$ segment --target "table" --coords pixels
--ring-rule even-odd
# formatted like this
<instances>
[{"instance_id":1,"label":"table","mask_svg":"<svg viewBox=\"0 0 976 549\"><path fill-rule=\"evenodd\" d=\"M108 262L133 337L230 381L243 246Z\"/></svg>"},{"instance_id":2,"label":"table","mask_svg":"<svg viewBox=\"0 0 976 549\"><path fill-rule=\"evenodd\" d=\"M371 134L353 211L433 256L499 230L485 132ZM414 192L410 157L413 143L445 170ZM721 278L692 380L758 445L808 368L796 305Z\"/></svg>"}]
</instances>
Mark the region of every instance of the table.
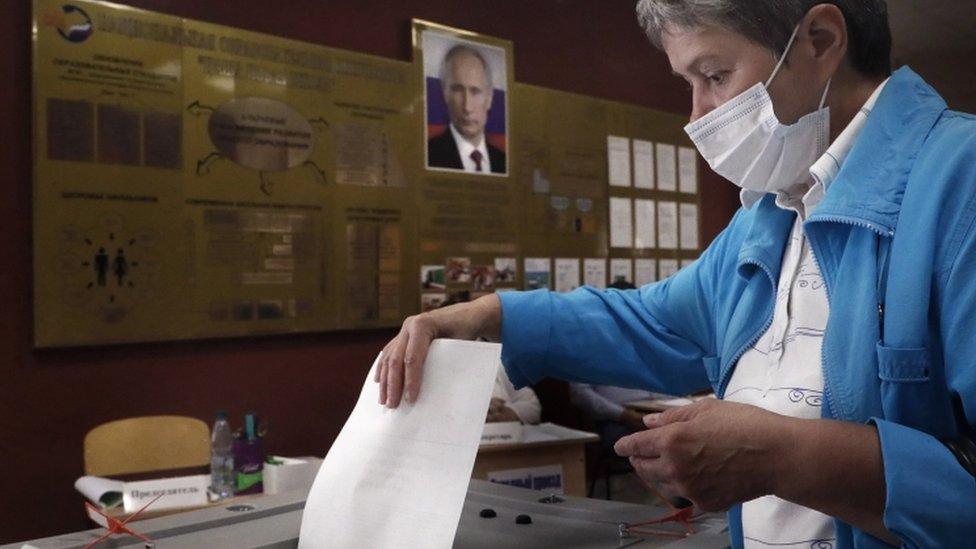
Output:
<instances>
[{"instance_id":1,"label":"table","mask_svg":"<svg viewBox=\"0 0 976 549\"><path fill-rule=\"evenodd\" d=\"M637 548L714 549L728 547L729 541L724 514L707 514L695 520L697 534L684 539L662 538L621 538L618 531L620 522L635 522L666 514L665 508L566 496L545 504L539 492L475 480L471 480L454 542L454 547L477 549L558 547L588 549ZM294 549L297 545L306 491L300 490L256 498L244 506L222 506L141 521L136 529L154 539L157 549L235 548L248 549ZM20 549L24 543L40 549L81 549L101 534L101 530L93 529L36 540L5 545L1 549ZM130 537L120 537L101 547L143 548L142 542ZM533 519L531 525L516 525L513 518L519 514L529 514ZM483 519L479 515L484 508L492 508L498 515L493 519Z\"/></svg>"},{"instance_id":2,"label":"table","mask_svg":"<svg viewBox=\"0 0 976 549\"><path fill-rule=\"evenodd\" d=\"M567 428L552 424L543 424L536 426L526 426L526 438L522 442L482 445L479 448L472 475L474 479L489 480L489 473L503 471L559 465L562 469L562 479L563 493L575 496L586 496L585 455L585 444L600 440L596 434Z\"/></svg>"}]
</instances>

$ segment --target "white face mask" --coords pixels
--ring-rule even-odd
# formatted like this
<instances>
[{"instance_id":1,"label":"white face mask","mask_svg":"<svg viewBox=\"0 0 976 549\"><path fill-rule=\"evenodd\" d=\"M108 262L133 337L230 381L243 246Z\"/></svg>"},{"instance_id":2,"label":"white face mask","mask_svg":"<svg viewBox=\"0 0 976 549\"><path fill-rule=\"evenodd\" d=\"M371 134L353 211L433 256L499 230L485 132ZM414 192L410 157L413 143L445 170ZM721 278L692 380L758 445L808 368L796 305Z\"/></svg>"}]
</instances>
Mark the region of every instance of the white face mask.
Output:
<instances>
[{"instance_id":1,"label":"white face mask","mask_svg":"<svg viewBox=\"0 0 976 549\"><path fill-rule=\"evenodd\" d=\"M699 151L714 171L744 189L767 193L786 189L809 178L809 170L816 160L825 153L829 143L829 108L823 107L831 84L829 79L817 110L805 116L792 125L784 125L777 118L767 89L783 64L795 40L799 27L796 27L768 82L757 84L698 120L686 126L685 130Z\"/></svg>"}]
</instances>

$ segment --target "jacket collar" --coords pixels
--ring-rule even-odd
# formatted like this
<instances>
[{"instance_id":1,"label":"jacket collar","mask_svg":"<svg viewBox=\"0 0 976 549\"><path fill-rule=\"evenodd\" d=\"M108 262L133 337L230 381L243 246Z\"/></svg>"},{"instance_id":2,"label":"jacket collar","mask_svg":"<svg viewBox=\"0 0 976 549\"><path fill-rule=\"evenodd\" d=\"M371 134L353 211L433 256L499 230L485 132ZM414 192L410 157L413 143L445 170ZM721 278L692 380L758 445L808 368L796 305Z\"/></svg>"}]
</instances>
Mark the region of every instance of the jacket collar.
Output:
<instances>
[{"instance_id":1,"label":"jacket collar","mask_svg":"<svg viewBox=\"0 0 976 549\"><path fill-rule=\"evenodd\" d=\"M935 124L947 107L946 102L911 69L904 67L894 73L882 92L865 126L824 199L809 218L811 222L836 220L864 224L883 234L894 234L907 182L919 150Z\"/></svg>"},{"instance_id":2,"label":"jacket collar","mask_svg":"<svg viewBox=\"0 0 976 549\"><path fill-rule=\"evenodd\" d=\"M938 119L947 108L945 101L911 69L904 67L893 74L881 93L863 129L823 200L810 217L808 222L836 221L867 226L880 233L893 234L908 178L920 148ZM738 264L740 273L745 275L750 264L760 266L772 277L774 285L778 279L782 255L795 214L776 207L774 195L768 194L754 207L751 223L740 251Z\"/></svg>"}]
</instances>

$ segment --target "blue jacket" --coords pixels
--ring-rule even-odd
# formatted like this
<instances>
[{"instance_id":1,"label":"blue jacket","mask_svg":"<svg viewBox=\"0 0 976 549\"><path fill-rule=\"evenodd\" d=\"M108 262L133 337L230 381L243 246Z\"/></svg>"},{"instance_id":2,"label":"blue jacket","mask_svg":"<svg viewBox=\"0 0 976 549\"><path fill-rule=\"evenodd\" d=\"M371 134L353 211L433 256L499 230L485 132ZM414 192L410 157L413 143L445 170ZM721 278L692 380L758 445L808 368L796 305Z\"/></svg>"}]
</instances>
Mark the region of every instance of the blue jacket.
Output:
<instances>
[{"instance_id":1,"label":"blue jacket","mask_svg":"<svg viewBox=\"0 0 976 549\"><path fill-rule=\"evenodd\" d=\"M916 74L906 67L893 74L835 181L804 225L827 287L830 313L821 353L825 387L822 417L875 424L880 437L887 490L884 523L907 547L970 547L976 537L976 482L939 439L956 436L976 422L976 117L948 110L944 100ZM763 334L771 323L782 254L796 214L777 208L770 194L749 210L741 210L696 262L668 279L633 291L600 291L586 287L564 295L544 291L501 293L503 362L517 387L547 376L680 394L711 387L721 398L740 355ZM884 547L878 539L836 520L838 547ZM742 546L741 505L729 511L733 546ZM968 419L957 423L952 408L955 398Z\"/></svg>"}]
</instances>

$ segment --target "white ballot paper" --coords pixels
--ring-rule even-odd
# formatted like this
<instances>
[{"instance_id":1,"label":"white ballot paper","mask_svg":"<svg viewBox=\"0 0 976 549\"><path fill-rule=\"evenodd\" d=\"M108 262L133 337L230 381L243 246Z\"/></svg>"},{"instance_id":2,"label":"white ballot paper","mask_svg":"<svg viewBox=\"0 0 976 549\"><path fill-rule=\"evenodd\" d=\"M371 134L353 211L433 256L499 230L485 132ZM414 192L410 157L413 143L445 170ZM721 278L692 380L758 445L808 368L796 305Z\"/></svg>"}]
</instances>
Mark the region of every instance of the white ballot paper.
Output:
<instances>
[{"instance_id":1,"label":"white ballot paper","mask_svg":"<svg viewBox=\"0 0 976 549\"><path fill-rule=\"evenodd\" d=\"M435 339L430 346L423 372L423 386L417 403L402 403L393 411L378 404L379 387L373 380L376 361L365 382L357 404L323 462L308 497L303 514L299 542L299 548L449 548L453 544L483 428L500 359L500 344Z\"/></svg>"}]
</instances>

